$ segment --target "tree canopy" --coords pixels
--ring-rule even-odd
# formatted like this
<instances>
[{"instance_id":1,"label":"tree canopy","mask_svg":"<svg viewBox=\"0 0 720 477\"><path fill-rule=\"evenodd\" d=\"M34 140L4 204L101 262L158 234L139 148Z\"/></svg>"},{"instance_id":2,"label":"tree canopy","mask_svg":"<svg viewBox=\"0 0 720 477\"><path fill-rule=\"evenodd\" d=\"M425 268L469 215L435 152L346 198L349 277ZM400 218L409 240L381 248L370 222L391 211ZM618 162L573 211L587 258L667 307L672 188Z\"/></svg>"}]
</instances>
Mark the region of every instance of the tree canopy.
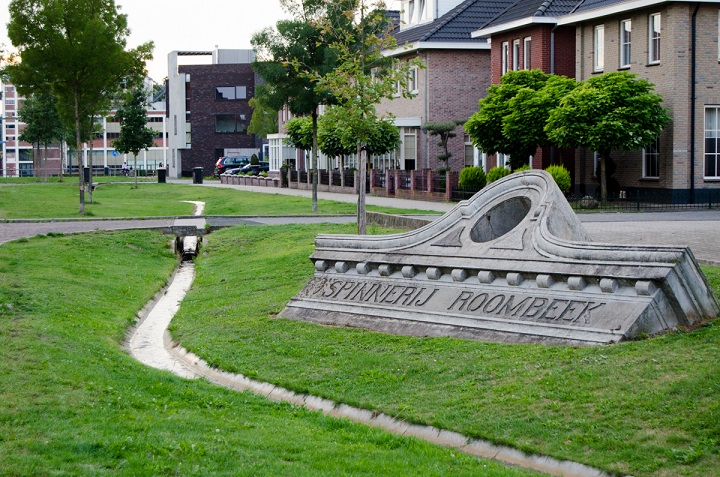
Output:
<instances>
[{"instance_id":1,"label":"tree canopy","mask_svg":"<svg viewBox=\"0 0 720 477\"><path fill-rule=\"evenodd\" d=\"M8 37L17 49L21 60L6 67L6 72L21 94L28 96L34 93L47 93L57 98L61 119L68 125L74 125L76 149L80 150L82 122L106 108L113 93L120 89L121 80L128 82L139 82L144 75L146 60L150 59L153 46L151 41L134 49L126 50L126 38L129 33L126 15L120 13L113 0L11 0L9 10ZM84 213L84 195L80 176L80 212Z\"/></svg>"},{"instance_id":2,"label":"tree canopy","mask_svg":"<svg viewBox=\"0 0 720 477\"><path fill-rule=\"evenodd\" d=\"M135 183L135 188L137 188L137 156L140 151L153 146L154 142L155 133L152 129L147 127L146 93L142 88L138 87L133 90L128 92L123 102L117 110L115 117L119 120L121 129L119 138L113 141L113 145L117 151L124 154L128 153L132 153L134 157Z\"/></svg>"},{"instance_id":3,"label":"tree canopy","mask_svg":"<svg viewBox=\"0 0 720 477\"><path fill-rule=\"evenodd\" d=\"M510 156L511 168L515 169L527 163L528 156L535 155L537 148L550 144L544 128L550 111L558 105L561 98L576 86L575 80L560 76L547 74L536 69L507 72L501 79L501 84L490 86L487 96L479 101L479 110L466 122L464 127L476 147L487 154L502 153Z\"/></svg>"},{"instance_id":4,"label":"tree canopy","mask_svg":"<svg viewBox=\"0 0 720 477\"><path fill-rule=\"evenodd\" d=\"M550 113L545 129L550 140L563 147L584 147L590 150L599 152L601 160L601 194L604 199L607 195L606 165L612 150L631 151L641 149L657 139L663 129L670 120L667 110L661 105L662 99L659 95L653 92L653 85L647 81L627 72L610 72L589 79L563 97L559 106Z\"/></svg>"},{"instance_id":5,"label":"tree canopy","mask_svg":"<svg viewBox=\"0 0 720 477\"><path fill-rule=\"evenodd\" d=\"M19 137L20 141L25 141L33 144L44 145L46 149L50 143L60 140L63 136L65 131L61 122L57 108L57 101L53 96L40 93L27 98L24 102L18 113L19 119L26 124L26 125ZM59 173L62 174L62 166Z\"/></svg>"}]
</instances>

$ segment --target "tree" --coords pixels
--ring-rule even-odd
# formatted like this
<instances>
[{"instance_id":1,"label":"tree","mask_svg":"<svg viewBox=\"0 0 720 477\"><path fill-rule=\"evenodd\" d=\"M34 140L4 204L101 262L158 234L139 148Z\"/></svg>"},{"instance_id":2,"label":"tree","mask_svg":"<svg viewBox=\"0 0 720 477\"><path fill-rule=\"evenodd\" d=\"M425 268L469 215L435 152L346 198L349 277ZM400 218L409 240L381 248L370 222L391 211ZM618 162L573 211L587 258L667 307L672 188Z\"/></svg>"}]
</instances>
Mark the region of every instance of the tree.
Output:
<instances>
[{"instance_id":1,"label":"tree","mask_svg":"<svg viewBox=\"0 0 720 477\"><path fill-rule=\"evenodd\" d=\"M47 149L49 144L62 138L64 132L57 108L57 103L55 98L47 94L40 93L27 98L24 102L18 113L19 119L26 124L26 125L18 139L34 144L43 145L44 147L40 165L44 172L45 177L47 177ZM59 173L62 177L62 166Z\"/></svg>"},{"instance_id":2,"label":"tree","mask_svg":"<svg viewBox=\"0 0 720 477\"><path fill-rule=\"evenodd\" d=\"M465 120L451 120L453 121L437 122L427 122L423 124L422 128L429 132L431 136L438 136L439 140L438 146L442 147L444 152L437 156L438 160L445 161L445 168L449 171L449 159L452 155L448 149L448 140L456 136L454 131L458 125L463 124Z\"/></svg>"},{"instance_id":3,"label":"tree","mask_svg":"<svg viewBox=\"0 0 720 477\"><path fill-rule=\"evenodd\" d=\"M279 110L286 105L293 116L309 116L312 122L313 136L313 167L317 169L318 158L317 133L318 106L330 103L332 98L328 92L315 88L313 78L324 75L336 66L336 56L329 48L321 30L315 23L325 16L336 15L338 3L327 0L281 0L282 5L288 13L293 15L293 20L282 20L277 22L275 28L267 28L252 36L251 43L257 53L257 59L253 64L253 69L265 80L265 86L261 92L262 101L272 109ZM317 172L313 175L312 196L312 210L317 213Z\"/></svg>"},{"instance_id":4,"label":"tree","mask_svg":"<svg viewBox=\"0 0 720 477\"><path fill-rule=\"evenodd\" d=\"M392 32L394 25L386 13L387 9L383 1L372 4L365 0L355 0L336 4L343 11L338 15L319 19L318 24L337 58L337 68L323 75L309 73L305 75L316 84L316 89L331 95L338 106L344 110L343 114L347 119L348 136L354 139L358 155L362 183L359 188L358 207L358 234L366 234L364 177L366 173L369 141L377 128L375 105L385 98L392 100L399 89L404 97L411 96L406 87L410 68L422 66L419 60L397 62L383 55L382 51L393 50L397 45Z\"/></svg>"},{"instance_id":5,"label":"tree","mask_svg":"<svg viewBox=\"0 0 720 477\"><path fill-rule=\"evenodd\" d=\"M464 128L472 140L475 147L489 154L500 153L509 155L511 168L515 169L527 163L527 158L535 154L537 148L551 144L544 128L550 111L555 108L565 93L575 87L575 81L561 76L547 74L537 70L511 71L502 76L500 85L492 85L488 90L488 95L479 101L479 109L465 124Z\"/></svg>"},{"instance_id":6,"label":"tree","mask_svg":"<svg viewBox=\"0 0 720 477\"><path fill-rule=\"evenodd\" d=\"M22 95L28 96L34 93L48 93L58 99L58 107L62 121L74 127L76 150L80 151L83 123L89 117L98 116L114 92L120 89L121 80L131 83L139 82L145 74L145 61L151 58L152 42L146 43L135 49L126 50L126 38L129 33L126 15L120 14L113 0L11 0L9 11L8 35L12 43L18 50L20 61L6 67L7 73ZM84 213L83 176L79 173L80 213Z\"/></svg>"},{"instance_id":7,"label":"tree","mask_svg":"<svg viewBox=\"0 0 720 477\"><path fill-rule=\"evenodd\" d=\"M310 150L313 145L313 126L312 119L308 117L298 117L290 119L286 124L285 127L288 137L287 141L293 148L304 150Z\"/></svg>"},{"instance_id":8,"label":"tree","mask_svg":"<svg viewBox=\"0 0 720 477\"><path fill-rule=\"evenodd\" d=\"M653 85L647 81L626 72L610 72L589 79L567 94L561 101L559 106L551 112L545 130L552 141L563 147L583 147L599 153L600 157L601 196L604 201L607 197L607 178L606 169L612 150L632 151L637 150L656 140L670 118L666 109L661 106L662 98L653 92Z\"/></svg>"},{"instance_id":9,"label":"tree","mask_svg":"<svg viewBox=\"0 0 720 477\"><path fill-rule=\"evenodd\" d=\"M278 109L271 107L264 96L264 85L258 85L255 92L255 96L249 100L249 105L253 108L253 112L250 123L247 130L248 134L254 134L259 137L266 138L268 134L274 134L278 132Z\"/></svg>"},{"instance_id":10,"label":"tree","mask_svg":"<svg viewBox=\"0 0 720 477\"><path fill-rule=\"evenodd\" d=\"M146 107L147 99L146 91L139 87L129 92L123 103L118 109L116 113L116 118L120 121L121 129L119 138L112 143L117 151L124 154L128 153L132 153L134 158L134 163L135 177L134 188L138 189L137 170L137 155L139 151L151 147L154 143L154 138L155 134L153 130L147 127Z\"/></svg>"}]
</instances>

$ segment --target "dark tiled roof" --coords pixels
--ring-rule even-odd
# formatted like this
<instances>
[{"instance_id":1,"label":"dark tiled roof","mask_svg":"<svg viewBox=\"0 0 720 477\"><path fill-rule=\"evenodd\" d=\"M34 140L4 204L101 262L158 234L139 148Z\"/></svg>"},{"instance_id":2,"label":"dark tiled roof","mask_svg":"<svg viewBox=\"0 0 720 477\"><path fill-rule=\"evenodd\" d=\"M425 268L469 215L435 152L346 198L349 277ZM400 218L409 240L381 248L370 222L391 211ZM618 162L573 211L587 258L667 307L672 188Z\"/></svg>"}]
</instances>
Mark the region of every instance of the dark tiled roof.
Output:
<instances>
[{"instance_id":1,"label":"dark tiled roof","mask_svg":"<svg viewBox=\"0 0 720 477\"><path fill-rule=\"evenodd\" d=\"M471 32L478 29L482 25L513 4L514 0L466 0L440 18L432 22L403 30L396 33L395 37L398 45L417 42L477 42L482 43L487 40L471 38Z\"/></svg>"},{"instance_id":2,"label":"dark tiled roof","mask_svg":"<svg viewBox=\"0 0 720 477\"><path fill-rule=\"evenodd\" d=\"M570 13L578 13L596 9L615 5L616 4L623 3L627 0L581 0L577 2L576 8Z\"/></svg>"},{"instance_id":3,"label":"dark tiled roof","mask_svg":"<svg viewBox=\"0 0 720 477\"><path fill-rule=\"evenodd\" d=\"M482 26L484 28L501 25L515 21L533 17L542 17L555 18L572 12L580 1L578 0L516 0L512 5ZM593 0L597 2L602 0ZM612 0L603 0L607 2Z\"/></svg>"}]
</instances>

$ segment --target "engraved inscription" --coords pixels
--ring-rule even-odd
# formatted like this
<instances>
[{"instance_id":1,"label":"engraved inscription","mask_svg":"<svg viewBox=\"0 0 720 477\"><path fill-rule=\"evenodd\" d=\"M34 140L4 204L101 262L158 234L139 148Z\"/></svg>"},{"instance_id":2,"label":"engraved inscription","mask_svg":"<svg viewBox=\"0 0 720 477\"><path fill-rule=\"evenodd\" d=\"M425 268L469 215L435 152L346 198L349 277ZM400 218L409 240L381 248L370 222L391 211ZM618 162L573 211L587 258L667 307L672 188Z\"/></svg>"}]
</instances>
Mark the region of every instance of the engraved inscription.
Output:
<instances>
[{"instance_id":1,"label":"engraved inscription","mask_svg":"<svg viewBox=\"0 0 720 477\"><path fill-rule=\"evenodd\" d=\"M326 301L408 307L430 311L539 322L551 322L569 324L592 324L592 318L608 303L589 299L578 299L534 296L522 293L475 291L464 289L442 289L436 286L414 286L398 283L388 283L360 280L349 280L326 277L315 277L298 296Z\"/></svg>"}]
</instances>

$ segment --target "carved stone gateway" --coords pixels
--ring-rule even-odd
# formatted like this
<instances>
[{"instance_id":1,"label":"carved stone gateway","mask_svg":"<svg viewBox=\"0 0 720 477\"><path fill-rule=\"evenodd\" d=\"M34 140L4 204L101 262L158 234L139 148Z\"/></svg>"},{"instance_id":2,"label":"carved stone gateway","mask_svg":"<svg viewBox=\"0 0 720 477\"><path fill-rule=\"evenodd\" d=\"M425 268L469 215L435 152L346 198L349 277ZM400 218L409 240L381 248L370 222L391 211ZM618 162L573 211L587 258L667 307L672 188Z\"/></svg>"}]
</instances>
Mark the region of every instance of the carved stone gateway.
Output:
<instances>
[{"instance_id":1,"label":"carved stone gateway","mask_svg":"<svg viewBox=\"0 0 720 477\"><path fill-rule=\"evenodd\" d=\"M411 232L386 236L318 235L312 259L316 275L281 313L281 317L419 336L451 336L481 340L580 345L611 343L717 317L719 305L688 247L610 245L593 243L549 174L543 171L530 171L511 175L493 183L434 222Z\"/></svg>"}]
</instances>

